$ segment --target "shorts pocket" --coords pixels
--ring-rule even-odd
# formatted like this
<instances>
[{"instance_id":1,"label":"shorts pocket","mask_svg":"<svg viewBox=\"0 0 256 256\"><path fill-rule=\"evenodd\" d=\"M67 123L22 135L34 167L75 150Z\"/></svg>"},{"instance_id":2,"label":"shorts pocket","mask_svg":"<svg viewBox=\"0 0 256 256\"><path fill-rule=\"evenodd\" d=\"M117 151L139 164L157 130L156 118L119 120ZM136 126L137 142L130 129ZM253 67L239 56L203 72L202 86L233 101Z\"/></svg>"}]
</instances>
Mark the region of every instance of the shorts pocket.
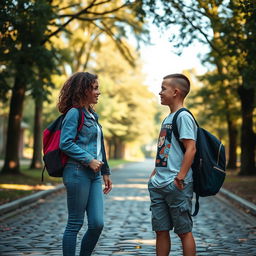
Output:
<instances>
[{"instance_id":1,"label":"shorts pocket","mask_svg":"<svg viewBox=\"0 0 256 256\"><path fill-rule=\"evenodd\" d=\"M187 211L190 212L189 202L188 204L187 200L185 200L179 207L179 211L182 213Z\"/></svg>"},{"instance_id":2,"label":"shorts pocket","mask_svg":"<svg viewBox=\"0 0 256 256\"><path fill-rule=\"evenodd\" d=\"M192 229L193 224L190 212L190 210L189 201L188 203L186 199L183 203L178 206L176 210L174 210L172 217L173 218L174 228L174 232L178 234L190 232Z\"/></svg>"}]
</instances>

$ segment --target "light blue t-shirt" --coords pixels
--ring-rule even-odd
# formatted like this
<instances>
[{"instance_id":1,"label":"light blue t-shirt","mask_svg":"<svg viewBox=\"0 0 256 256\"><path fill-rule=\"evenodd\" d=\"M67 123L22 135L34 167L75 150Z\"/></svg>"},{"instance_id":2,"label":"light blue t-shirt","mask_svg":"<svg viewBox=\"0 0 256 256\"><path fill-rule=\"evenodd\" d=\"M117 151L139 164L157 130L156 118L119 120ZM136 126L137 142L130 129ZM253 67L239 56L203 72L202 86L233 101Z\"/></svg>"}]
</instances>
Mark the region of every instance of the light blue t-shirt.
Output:
<instances>
[{"instance_id":1,"label":"light blue t-shirt","mask_svg":"<svg viewBox=\"0 0 256 256\"><path fill-rule=\"evenodd\" d=\"M173 181L179 172L183 159L184 155L177 140L174 135L172 131L172 122L175 112L168 115L162 124L158 142L157 152L155 165L156 173L151 179L153 186L159 188L166 186ZM191 139L196 141L197 127L195 122L192 116L188 112L184 111L179 114L176 122L180 137L179 139ZM185 178L185 184L193 181L192 173L192 169L190 168Z\"/></svg>"}]
</instances>

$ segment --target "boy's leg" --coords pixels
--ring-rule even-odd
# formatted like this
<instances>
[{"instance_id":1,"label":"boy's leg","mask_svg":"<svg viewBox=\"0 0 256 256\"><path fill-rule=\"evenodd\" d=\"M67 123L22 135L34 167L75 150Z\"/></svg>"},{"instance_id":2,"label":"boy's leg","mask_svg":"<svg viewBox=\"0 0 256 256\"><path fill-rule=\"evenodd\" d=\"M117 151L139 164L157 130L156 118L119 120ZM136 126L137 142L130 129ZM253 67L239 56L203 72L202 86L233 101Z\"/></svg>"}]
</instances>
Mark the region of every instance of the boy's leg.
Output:
<instances>
[{"instance_id":1,"label":"boy's leg","mask_svg":"<svg viewBox=\"0 0 256 256\"><path fill-rule=\"evenodd\" d=\"M190 215L192 206L193 187L193 183L186 184L183 190L179 190L173 182L167 188L171 191L166 198L167 203L168 203L171 216L174 227L174 231L180 238L182 242L183 252L183 256L194 256L196 248L194 239L192 233L192 228L193 224L192 219Z\"/></svg>"},{"instance_id":2,"label":"boy's leg","mask_svg":"<svg viewBox=\"0 0 256 256\"><path fill-rule=\"evenodd\" d=\"M156 255L159 256L168 256L170 251L171 245L170 237L169 232L170 231L156 231Z\"/></svg>"},{"instance_id":3,"label":"boy's leg","mask_svg":"<svg viewBox=\"0 0 256 256\"><path fill-rule=\"evenodd\" d=\"M192 232L188 232L183 234L178 234L181 240L183 249L183 256L195 256L196 254L196 247L194 239Z\"/></svg>"},{"instance_id":4,"label":"boy's leg","mask_svg":"<svg viewBox=\"0 0 256 256\"><path fill-rule=\"evenodd\" d=\"M157 256L168 256L170 251L170 245L171 247L169 232L173 227L172 223L171 222L171 218L169 212L169 208L165 201L165 196L161 190L162 189L156 188L154 187L151 182L149 182L148 186L149 194L150 192L151 203L150 210L151 208L152 218L152 228L156 233L156 250Z\"/></svg>"}]
</instances>

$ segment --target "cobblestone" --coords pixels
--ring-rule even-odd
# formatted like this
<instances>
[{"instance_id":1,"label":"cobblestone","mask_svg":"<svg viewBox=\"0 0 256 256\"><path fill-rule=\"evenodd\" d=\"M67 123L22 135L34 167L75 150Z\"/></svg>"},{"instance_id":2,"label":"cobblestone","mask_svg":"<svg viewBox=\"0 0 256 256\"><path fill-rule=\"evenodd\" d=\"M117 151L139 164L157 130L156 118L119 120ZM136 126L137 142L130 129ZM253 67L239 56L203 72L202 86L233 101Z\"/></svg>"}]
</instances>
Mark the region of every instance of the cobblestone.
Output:
<instances>
[{"instance_id":1,"label":"cobblestone","mask_svg":"<svg viewBox=\"0 0 256 256\"><path fill-rule=\"evenodd\" d=\"M151 229L149 205L150 206L147 188L147 179L153 167L153 161L146 161L142 163L130 164L121 169L112 172L112 178L114 185L113 191L109 195L105 196L105 226L102 234L93 255L98 256L111 256L119 255L128 256L130 255L151 256L155 255L155 236ZM35 205L29 209L0 223L0 256L17 256L30 255L41 256L45 255L53 256L62 255L61 248L62 235L65 227L67 218L66 213L66 197L64 192L59 194L42 199ZM196 240L198 256L230 256L237 255L241 256L245 255L256 256L256 218L247 216L221 197L200 198L200 211L197 217L194 218L194 227L193 232ZM181 244L179 238L173 233L171 233L172 243L172 248L171 255L178 256L182 255ZM77 255L78 253L81 239L86 227L86 222L78 236Z\"/></svg>"}]
</instances>

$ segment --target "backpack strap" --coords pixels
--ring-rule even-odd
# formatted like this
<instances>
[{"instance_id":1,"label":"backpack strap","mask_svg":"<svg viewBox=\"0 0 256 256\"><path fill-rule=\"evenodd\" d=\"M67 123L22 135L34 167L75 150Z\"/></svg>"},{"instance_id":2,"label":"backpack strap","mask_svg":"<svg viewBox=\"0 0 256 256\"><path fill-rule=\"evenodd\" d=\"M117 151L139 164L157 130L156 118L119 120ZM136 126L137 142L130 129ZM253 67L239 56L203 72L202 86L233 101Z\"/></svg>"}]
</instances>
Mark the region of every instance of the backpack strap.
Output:
<instances>
[{"instance_id":1,"label":"backpack strap","mask_svg":"<svg viewBox=\"0 0 256 256\"><path fill-rule=\"evenodd\" d=\"M199 210L199 197L198 193L194 193L196 194L196 200L194 213L190 216L194 217L198 214Z\"/></svg>"},{"instance_id":2,"label":"backpack strap","mask_svg":"<svg viewBox=\"0 0 256 256\"><path fill-rule=\"evenodd\" d=\"M82 108L78 108L79 112L79 118L78 125L79 123L77 130L80 131L81 131L82 127L83 127L84 119L84 114Z\"/></svg>"},{"instance_id":3,"label":"backpack strap","mask_svg":"<svg viewBox=\"0 0 256 256\"><path fill-rule=\"evenodd\" d=\"M44 164L44 167L42 171L41 178L41 182L45 181L44 180L44 173L46 166Z\"/></svg>"},{"instance_id":4,"label":"backpack strap","mask_svg":"<svg viewBox=\"0 0 256 256\"><path fill-rule=\"evenodd\" d=\"M180 140L179 137L180 137L177 125L177 120L178 116L181 112L185 111L191 114L198 128L199 126L199 125L193 115L189 110L185 108L180 108L175 114L173 118L172 125L172 127L173 133L175 137L178 142L183 153L185 153L185 148L183 144ZM194 213L191 216L193 217L197 215L199 211L199 194L196 192L195 191L196 196L196 200Z\"/></svg>"},{"instance_id":5,"label":"backpack strap","mask_svg":"<svg viewBox=\"0 0 256 256\"><path fill-rule=\"evenodd\" d=\"M185 149L183 144L179 139L180 135L179 137L179 133L177 125L177 119L179 114L184 111L188 111L187 110L186 108L182 108L178 110L175 114L172 121L172 130L175 137L178 142L183 153L185 153Z\"/></svg>"}]
</instances>

